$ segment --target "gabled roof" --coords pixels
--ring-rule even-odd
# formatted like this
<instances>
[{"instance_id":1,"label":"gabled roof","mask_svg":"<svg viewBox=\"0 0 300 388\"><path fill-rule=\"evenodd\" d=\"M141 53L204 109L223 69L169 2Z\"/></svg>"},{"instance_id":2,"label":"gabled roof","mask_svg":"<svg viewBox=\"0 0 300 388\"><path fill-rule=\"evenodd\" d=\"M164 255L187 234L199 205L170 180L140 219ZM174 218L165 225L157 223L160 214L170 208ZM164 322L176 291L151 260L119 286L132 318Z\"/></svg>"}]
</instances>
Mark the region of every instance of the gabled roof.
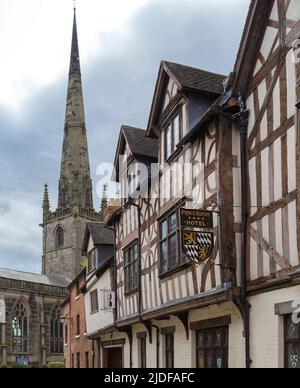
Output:
<instances>
[{"instance_id":1,"label":"gabled roof","mask_svg":"<svg viewBox=\"0 0 300 388\"><path fill-rule=\"evenodd\" d=\"M236 73L236 79L234 88L236 92L244 94L250 81L250 78L253 74L255 66L255 61L263 39L265 31L265 27L271 13L274 2L274 0L251 0L247 18L242 37L236 61L234 69Z\"/></svg>"},{"instance_id":2,"label":"gabled roof","mask_svg":"<svg viewBox=\"0 0 300 388\"><path fill-rule=\"evenodd\" d=\"M223 83L226 78L226 76L214 73L188 66L166 61L162 61L160 67L154 93L147 129L147 136L155 137L155 129L158 124L158 121L161 114L161 110L165 96L165 90L167 86L170 77L177 85L180 92L189 92L210 95L217 98L224 92Z\"/></svg>"},{"instance_id":3,"label":"gabled roof","mask_svg":"<svg viewBox=\"0 0 300 388\"><path fill-rule=\"evenodd\" d=\"M146 137L146 130L141 129L128 126L123 126L123 132L129 148L131 152L134 156L138 156L154 158L154 159L158 158L158 140Z\"/></svg>"},{"instance_id":4,"label":"gabled roof","mask_svg":"<svg viewBox=\"0 0 300 388\"><path fill-rule=\"evenodd\" d=\"M50 275L44 275L13 270L0 268L0 278L10 279L20 281L39 284L56 287L67 287L71 282L71 280L66 278L62 276Z\"/></svg>"},{"instance_id":5,"label":"gabled roof","mask_svg":"<svg viewBox=\"0 0 300 388\"><path fill-rule=\"evenodd\" d=\"M158 140L152 138L146 137L146 130L126 125L123 125L121 128L117 146L114 164L114 170L113 174L112 179L118 181L119 167L119 157L122 153L125 146L127 144L130 151L135 158L140 158L144 159L149 158L150 160L157 161L158 157Z\"/></svg>"},{"instance_id":6,"label":"gabled roof","mask_svg":"<svg viewBox=\"0 0 300 388\"><path fill-rule=\"evenodd\" d=\"M113 245L114 243L114 234L112 230L107 229L103 223L88 223L87 226L87 230L93 241L94 245Z\"/></svg>"},{"instance_id":7,"label":"gabled roof","mask_svg":"<svg viewBox=\"0 0 300 388\"><path fill-rule=\"evenodd\" d=\"M167 61L163 61L162 66L169 75L182 89L187 89L219 95L223 93L223 82L226 77L223 75L184 65Z\"/></svg>"}]
</instances>

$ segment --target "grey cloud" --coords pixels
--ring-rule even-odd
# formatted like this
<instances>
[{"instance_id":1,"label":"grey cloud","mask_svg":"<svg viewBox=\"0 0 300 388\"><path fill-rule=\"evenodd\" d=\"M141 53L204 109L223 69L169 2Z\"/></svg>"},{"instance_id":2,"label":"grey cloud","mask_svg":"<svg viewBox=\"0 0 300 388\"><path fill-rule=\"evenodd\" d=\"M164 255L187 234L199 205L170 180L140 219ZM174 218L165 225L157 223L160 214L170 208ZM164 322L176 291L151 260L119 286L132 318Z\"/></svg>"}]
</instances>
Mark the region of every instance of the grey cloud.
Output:
<instances>
[{"instance_id":1,"label":"grey cloud","mask_svg":"<svg viewBox=\"0 0 300 388\"><path fill-rule=\"evenodd\" d=\"M239 43L249 1L241 0L238 4L218 9L207 2L174 0L154 0L139 11L130 19L122 32L98 35L105 52L98 55L94 61L82 67L91 163L96 188L97 178L94 173L99 162L113 162L116 143L121 124L125 123L142 127L146 127L160 60L164 59L178 62L226 74L232 69ZM8 215L15 220L14 225L16 232L23 236L18 242L11 234L12 244L5 244L0 240L0 266L36 271L40 271L41 232L37 225L41 218L41 203L44 183L49 182L52 204L55 208L63 132L67 79L67 68L65 77L33 97L25 105L21 115L18 120L0 107L0 230L4 210L6 220ZM23 199L34 216L28 218L26 208L21 211L7 204L6 197ZM28 228L29 233L24 236L20 228ZM99 199L95 197L95 206L99 209Z\"/></svg>"}]
</instances>

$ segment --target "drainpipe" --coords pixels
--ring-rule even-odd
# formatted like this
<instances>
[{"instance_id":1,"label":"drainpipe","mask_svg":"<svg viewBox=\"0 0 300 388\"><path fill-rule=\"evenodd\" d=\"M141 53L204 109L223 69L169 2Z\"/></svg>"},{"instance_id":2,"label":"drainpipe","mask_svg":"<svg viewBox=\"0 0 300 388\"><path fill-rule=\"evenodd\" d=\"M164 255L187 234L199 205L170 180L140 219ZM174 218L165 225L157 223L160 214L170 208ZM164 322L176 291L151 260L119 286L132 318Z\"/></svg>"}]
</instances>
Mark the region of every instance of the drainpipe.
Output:
<instances>
[{"instance_id":1,"label":"drainpipe","mask_svg":"<svg viewBox=\"0 0 300 388\"><path fill-rule=\"evenodd\" d=\"M244 103L240 95L240 112L232 117L239 120L240 128L240 144L241 166L241 181L242 203L242 240L241 263L241 294L239 300L235 301L242 314L244 323L245 349L245 354L246 358L245 360L246 368L250 370L252 362L251 358L250 341L251 338L250 333L250 313L251 305L249 304L247 290L247 262L248 230L249 212L248 191L249 187L248 182L248 173L247 166L248 162L247 157L247 144L249 111L245 110Z\"/></svg>"},{"instance_id":2,"label":"drainpipe","mask_svg":"<svg viewBox=\"0 0 300 388\"><path fill-rule=\"evenodd\" d=\"M116 325L117 317L117 268L117 247L116 238L117 236L115 224L113 228L109 227L106 224L106 228L114 232L114 281L115 299L115 303L114 318L114 322ZM132 345L132 335L127 331L123 331L127 334L129 342L130 358L130 369L132 368L133 364Z\"/></svg>"}]
</instances>

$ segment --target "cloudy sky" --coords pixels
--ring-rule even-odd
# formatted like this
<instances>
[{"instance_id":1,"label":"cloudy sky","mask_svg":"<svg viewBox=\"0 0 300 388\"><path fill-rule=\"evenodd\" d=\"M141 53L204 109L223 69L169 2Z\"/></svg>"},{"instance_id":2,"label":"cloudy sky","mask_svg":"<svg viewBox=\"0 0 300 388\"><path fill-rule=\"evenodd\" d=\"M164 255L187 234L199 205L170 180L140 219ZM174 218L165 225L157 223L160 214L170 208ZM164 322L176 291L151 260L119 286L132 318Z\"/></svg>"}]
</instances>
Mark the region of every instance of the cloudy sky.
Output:
<instances>
[{"instance_id":1,"label":"cloudy sky","mask_svg":"<svg viewBox=\"0 0 300 388\"><path fill-rule=\"evenodd\" d=\"M232 70L250 0L83 0L77 0L77 14L91 164L95 188L99 179L96 175L98 163L112 163L120 126L124 123L145 128L147 121L159 64L162 59L173 61L225 74ZM72 23L72 0L0 0L0 164L0 267L37 272L41 271L41 230L38 226L42 219L41 203L44 183L49 183L52 209L56 207L57 188L61 151ZM95 205L98 209L100 200L95 195Z\"/></svg>"}]
</instances>

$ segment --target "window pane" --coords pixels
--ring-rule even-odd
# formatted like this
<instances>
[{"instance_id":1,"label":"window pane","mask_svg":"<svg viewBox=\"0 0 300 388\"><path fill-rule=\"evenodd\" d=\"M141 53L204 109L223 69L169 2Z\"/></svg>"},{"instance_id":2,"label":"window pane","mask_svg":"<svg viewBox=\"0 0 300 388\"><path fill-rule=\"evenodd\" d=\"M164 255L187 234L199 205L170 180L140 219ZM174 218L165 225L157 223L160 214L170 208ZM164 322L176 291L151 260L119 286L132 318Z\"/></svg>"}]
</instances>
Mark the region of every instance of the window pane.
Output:
<instances>
[{"instance_id":1,"label":"window pane","mask_svg":"<svg viewBox=\"0 0 300 388\"><path fill-rule=\"evenodd\" d=\"M175 148L178 144L180 141L180 119L179 115L175 118L174 123L174 150Z\"/></svg>"},{"instance_id":2,"label":"window pane","mask_svg":"<svg viewBox=\"0 0 300 388\"><path fill-rule=\"evenodd\" d=\"M136 288L138 287L139 279L139 264L137 259L134 263L134 283L133 287Z\"/></svg>"},{"instance_id":3,"label":"window pane","mask_svg":"<svg viewBox=\"0 0 300 388\"><path fill-rule=\"evenodd\" d=\"M173 268L176 267L177 263L177 236L176 234L169 238L169 250L170 248L169 257L169 268Z\"/></svg>"},{"instance_id":4,"label":"window pane","mask_svg":"<svg viewBox=\"0 0 300 388\"><path fill-rule=\"evenodd\" d=\"M218 346L222 346L223 342L223 329L218 329L217 331L216 329L215 341L215 345Z\"/></svg>"},{"instance_id":5,"label":"window pane","mask_svg":"<svg viewBox=\"0 0 300 388\"><path fill-rule=\"evenodd\" d=\"M291 316L287 317L286 318L286 334L288 339L299 339L300 341L299 330L299 324L295 324L293 321Z\"/></svg>"},{"instance_id":6,"label":"window pane","mask_svg":"<svg viewBox=\"0 0 300 388\"><path fill-rule=\"evenodd\" d=\"M167 128L166 133L166 158L170 157L173 151L172 148L172 129L171 125Z\"/></svg>"},{"instance_id":7,"label":"window pane","mask_svg":"<svg viewBox=\"0 0 300 388\"><path fill-rule=\"evenodd\" d=\"M170 233L171 233L176 230L177 226L177 216L175 212L174 214L170 216L169 221L169 225Z\"/></svg>"},{"instance_id":8,"label":"window pane","mask_svg":"<svg viewBox=\"0 0 300 388\"><path fill-rule=\"evenodd\" d=\"M162 240L166 238L168 233L168 225L167 221L164 221L161 225L161 238Z\"/></svg>"},{"instance_id":9,"label":"window pane","mask_svg":"<svg viewBox=\"0 0 300 388\"><path fill-rule=\"evenodd\" d=\"M127 251L125 252L124 253L124 262L126 266L128 263L128 251Z\"/></svg>"},{"instance_id":10,"label":"window pane","mask_svg":"<svg viewBox=\"0 0 300 388\"><path fill-rule=\"evenodd\" d=\"M208 346L212 346L213 343L212 338L213 340L212 333L211 331L207 331L206 333L205 331L205 345Z\"/></svg>"},{"instance_id":11,"label":"window pane","mask_svg":"<svg viewBox=\"0 0 300 388\"><path fill-rule=\"evenodd\" d=\"M168 242L166 241L161 244L161 269L162 273L167 271L168 269Z\"/></svg>"},{"instance_id":12,"label":"window pane","mask_svg":"<svg viewBox=\"0 0 300 388\"><path fill-rule=\"evenodd\" d=\"M288 368L291 369L300 369L300 343L291 343L287 345L288 359Z\"/></svg>"},{"instance_id":13,"label":"window pane","mask_svg":"<svg viewBox=\"0 0 300 388\"><path fill-rule=\"evenodd\" d=\"M205 368L205 351L203 350L201 350L197 352L197 360L198 368L203 369Z\"/></svg>"},{"instance_id":14,"label":"window pane","mask_svg":"<svg viewBox=\"0 0 300 388\"><path fill-rule=\"evenodd\" d=\"M199 332L198 331L197 344L198 348L200 346L204 346L205 342L205 338L204 333L203 331Z\"/></svg>"},{"instance_id":15,"label":"window pane","mask_svg":"<svg viewBox=\"0 0 300 388\"><path fill-rule=\"evenodd\" d=\"M216 350L216 363L215 367L218 369L224 369L224 365L223 352L221 348L217 349Z\"/></svg>"},{"instance_id":16,"label":"window pane","mask_svg":"<svg viewBox=\"0 0 300 388\"><path fill-rule=\"evenodd\" d=\"M133 271L133 267L134 266L130 265L129 270L129 291L133 289L133 280L134 276Z\"/></svg>"},{"instance_id":17,"label":"window pane","mask_svg":"<svg viewBox=\"0 0 300 388\"><path fill-rule=\"evenodd\" d=\"M125 268L124 272L126 273L124 275L125 279L125 292L128 292L129 286L129 279L128 272L128 268L129 267Z\"/></svg>"}]
</instances>

